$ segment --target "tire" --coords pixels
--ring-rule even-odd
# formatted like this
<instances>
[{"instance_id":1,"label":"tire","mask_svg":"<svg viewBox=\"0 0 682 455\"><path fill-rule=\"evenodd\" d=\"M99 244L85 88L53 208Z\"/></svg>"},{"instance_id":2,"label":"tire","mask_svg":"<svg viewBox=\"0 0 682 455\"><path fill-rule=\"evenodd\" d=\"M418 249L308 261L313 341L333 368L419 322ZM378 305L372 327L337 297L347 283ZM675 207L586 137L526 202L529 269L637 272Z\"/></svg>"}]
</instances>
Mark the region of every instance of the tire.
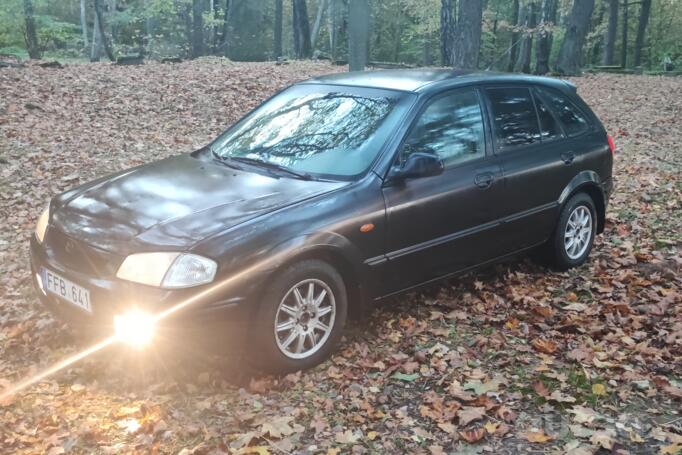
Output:
<instances>
[{"instance_id":1,"label":"tire","mask_svg":"<svg viewBox=\"0 0 682 455\"><path fill-rule=\"evenodd\" d=\"M586 261L591 251L596 233L597 225L597 217L595 205L590 196L584 193L578 193L571 197L563 207L553 236L547 243L549 257L554 268L560 271L564 271L581 265Z\"/></svg>"},{"instance_id":2,"label":"tire","mask_svg":"<svg viewBox=\"0 0 682 455\"><path fill-rule=\"evenodd\" d=\"M258 309L252 326L254 331L253 348L247 358L253 366L268 373L281 374L310 368L326 360L334 350L340 338L346 322L348 305L346 288L342 277L335 268L323 261L310 259L301 261L290 266L276 276L265 292ZM313 285L313 300L309 299L309 289Z\"/></svg>"}]
</instances>

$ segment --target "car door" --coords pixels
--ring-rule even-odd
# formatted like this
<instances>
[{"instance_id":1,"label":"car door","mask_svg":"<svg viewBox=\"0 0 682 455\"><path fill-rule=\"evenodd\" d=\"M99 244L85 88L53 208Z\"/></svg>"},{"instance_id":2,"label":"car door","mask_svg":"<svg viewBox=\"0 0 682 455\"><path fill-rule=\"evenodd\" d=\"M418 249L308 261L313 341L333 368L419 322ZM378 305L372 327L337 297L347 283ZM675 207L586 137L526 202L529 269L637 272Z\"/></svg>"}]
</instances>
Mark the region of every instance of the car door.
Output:
<instances>
[{"instance_id":1,"label":"car door","mask_svg":"<svg viewBox=\"0 0 682 455\"><path fill-rule=\"evenodd\" d=\"M494 86L485 88L490 114L496 154L500 157L505 179L500 214L502 218L501 232L505 243L502 249L507 253L522 250L546 240L550 234L557 217L559 196L574 174L573 163L575 157L566 145L565 134L558 121L541 98L535 96L530 86Z\"/></svg>"},{"instance_id":2,"label":"car door","mask_svg":"<svg viewBox=\"0 0 682 455\"><path fill-rule=\"evenodd\" d=\"M498 201L502 191L501 166L492 154L486 153L489 143L481 94L477 88L464 88L445 93L431 100L423 107L399 149L394 166L400 166L412 152L434 153L442 159L445 167L442 174L436 176L385 182L383 190L387 211L387 287L387 293L399 291L477 264L495 256Z\"/></svg>"}]
</instances>

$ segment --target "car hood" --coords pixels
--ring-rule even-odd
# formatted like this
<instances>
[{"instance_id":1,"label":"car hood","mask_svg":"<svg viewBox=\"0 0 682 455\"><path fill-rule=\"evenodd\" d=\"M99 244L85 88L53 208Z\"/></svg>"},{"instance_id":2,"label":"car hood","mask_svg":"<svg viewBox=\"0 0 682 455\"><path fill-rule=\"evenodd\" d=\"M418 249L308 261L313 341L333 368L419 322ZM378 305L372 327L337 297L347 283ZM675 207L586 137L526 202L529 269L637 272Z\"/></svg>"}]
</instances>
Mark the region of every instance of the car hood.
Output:
<instances>
[{"instance_id":1,"label":"car hood","mask_svg":"<svg viewBox=\"0 0 682 455\"><path fill-rule=\"evenodd\" d=\"M166 249L184 249L206 238L271 211L338 188L346 184L341 182L306 181L282 177L278 178L258 173L232 169L208 159L195 158L190 155L180 155L126 171L84 185L62 194L54 200L51 224L69 236L99 248L121 254L157 248Z\"/></svg>"}]
</instances>

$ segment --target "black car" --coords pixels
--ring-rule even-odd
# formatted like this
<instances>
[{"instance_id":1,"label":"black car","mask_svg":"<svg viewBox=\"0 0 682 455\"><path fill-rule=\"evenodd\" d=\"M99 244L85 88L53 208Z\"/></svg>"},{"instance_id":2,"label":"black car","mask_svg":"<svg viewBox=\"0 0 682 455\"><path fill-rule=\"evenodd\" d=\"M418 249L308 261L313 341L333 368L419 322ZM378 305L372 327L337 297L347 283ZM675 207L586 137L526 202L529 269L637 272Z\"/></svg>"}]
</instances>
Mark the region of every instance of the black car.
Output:
<instances>
[{"instance_id":1,"label":"black car","mask_svg":"<svg viewBox=\"0 0 682 455\"><path fill-rule=\"evenodd\" d=\"M304 81L277 93L202 149L134 168L83 185L54 197L41 217L31 244L31 264L41 302L73 323L117 332L124 340L142 344L155 331L183 340L191 330L240 341L248 351L247 359L263 369L281 372L310 367L327 358L340 336L350 310L536 247L544 248L561 271L584 263L596 236L604 230L606 207L612 187L613 140L570 82L548 78L473 72L398 70L340 74Z\"/></svg>"}]
</instances>

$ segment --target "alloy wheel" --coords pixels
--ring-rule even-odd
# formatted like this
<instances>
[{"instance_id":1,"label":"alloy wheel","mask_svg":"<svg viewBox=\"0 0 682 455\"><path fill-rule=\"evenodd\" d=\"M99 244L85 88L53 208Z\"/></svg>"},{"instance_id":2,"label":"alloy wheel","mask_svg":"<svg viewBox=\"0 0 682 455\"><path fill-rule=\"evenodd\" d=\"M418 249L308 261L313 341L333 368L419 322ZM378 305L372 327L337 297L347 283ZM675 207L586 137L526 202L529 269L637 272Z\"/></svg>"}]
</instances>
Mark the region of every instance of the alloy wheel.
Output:
<instances>
[{"instance_id":1,"label":"alloy wheel","mask_svg":"<svg viewBox=\"0 0 682 455\"><path fill-rule=\"evenodd\" d=\"M317 279L307 279L297 283L289 289L280 302L276 312L274 328L275 340L280 351L286 356L293 359L304 359L314 354L325 344L332 332L336 315L336 302L331 288L324 281Z\"/></svg>"},{"instance_id":2,"label":"alloy wheel","mask_svg":"<svg viewBox=\"0 0 682 455\"><path fill-rule=\"evenodd\" d=\"M573 210L569 217L565 228L564 239L564 248L567 255L571 260L576 260L580 258L589 247L593 230L593 226L592 214L588 207L581 205Z\"/></svg>"}]
</instances>

